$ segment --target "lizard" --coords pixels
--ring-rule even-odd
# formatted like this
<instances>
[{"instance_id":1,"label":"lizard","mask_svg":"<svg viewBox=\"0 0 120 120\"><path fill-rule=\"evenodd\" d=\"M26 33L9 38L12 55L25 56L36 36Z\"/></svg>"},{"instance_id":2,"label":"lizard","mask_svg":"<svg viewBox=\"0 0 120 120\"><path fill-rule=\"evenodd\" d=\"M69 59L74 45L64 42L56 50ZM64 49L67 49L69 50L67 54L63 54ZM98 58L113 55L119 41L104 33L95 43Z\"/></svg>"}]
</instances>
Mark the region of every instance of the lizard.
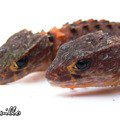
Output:
<instances>
[{"instance_id":1,"label":"lizard","mask_svg":"<svg viewBox=\"0 0 120 120\"><path fill-rule=\"evenodd\" d=\"M110 22L106 20L102 20L96 21L98 20L89 19L91 20L85 21L79 20L71 24L67 23L61 28L59 29L55 27L47 32L41 31L43 32L33 34L32 32L25 29L16 33L9 38L5 44L0 47L0 85L5 84L16 81L30 73L38 71L46 71L46 77L52 85L56 85L61 87L72 88L83 87L102 86L106 86L119 85L119 70L119 57L117 57L119 51L119 47L120 23L118 22ZM101 62L97 57L97 56L101 58ZM113 69L110 72L110 68L115 68ZM110 57L111 54L111 59L106 59ZM114 51L115 50L118 52L114 53ZM104 59L106 60L104 64ZM110 53L110 55L106 53Z\"/></svg>"}]
</instances>

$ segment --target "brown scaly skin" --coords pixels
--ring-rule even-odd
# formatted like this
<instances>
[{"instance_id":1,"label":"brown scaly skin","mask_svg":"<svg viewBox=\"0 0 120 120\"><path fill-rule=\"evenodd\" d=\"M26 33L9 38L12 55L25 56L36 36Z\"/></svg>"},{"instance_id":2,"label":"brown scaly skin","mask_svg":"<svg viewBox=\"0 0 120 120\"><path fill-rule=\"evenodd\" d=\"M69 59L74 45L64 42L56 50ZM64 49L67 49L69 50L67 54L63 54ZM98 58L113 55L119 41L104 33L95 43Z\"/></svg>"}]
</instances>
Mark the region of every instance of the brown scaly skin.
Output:
<instances>
[{"instance_id":1,"label":"brown scaly skin","mask_svg":"<svg viewBox=\"0 0 120 120\"><path fill-rule=\"evenodd\" d=\"M66 43L59 48L56 58L54 59L47 72L46 76L50 82L51 84L63 87L71 88L82 87L91 87L112 86L119 85L120 83L120 78L119 80L120 74L120 36L112 36L107 33L103 33L102 31L98 31L96 32L87 34L75 40Z\"/></svg>"},{"instance_id":2,"label":"brown scaly skin","mask_svg":"<svg viewBox=\"0 0 120 120\"><path fill-rule=\"evenodd\" d=\"M0 84L3 84L15 81L23 77L32 72L46 70L49 65L51 62L51 52L50 54L51 44L47 36L44 32L40 33L33 34L32 32L25 30L23 30L15 34L11 37L8 40L0 49Z\"/></svg>"},{"instance_id":3,"label":"brown scaly skin","mask_svg":"<svg viewBox=\"0 0 120 120\"><path fill-rule=\"evenodd\" d=\"M86 34L97 31L102 30L104 32L106 32L112 35L119 35L120 33L120 23L116 22L110 22L106 20L101 20L99 21L91 19L87 21L85 21L79 20L75 22L74 22L71 24L67 23L60 29L55 28L51 29L48 33L53 35L55 37L54 44L54 57L55 57L60 46L65 43L80 37Z\"/></svg>"},{"instance_id":4,"label":"brown scaly skin","mask_svg":"<svg viewBox=\"0 0 120 120\"><path fill-rule=\"evenodd\" d=\"M89 33L101 30L105 32L109 33L110 36L115 35L119 35L120 33L120 23L105 21L107 20L99 20L101 21L94 20L90 19L92 20L85 21L81 21L81 20L77 21L72 24L66 24L60 29L54 28L48 32L47 33L43 32L35 34L31 33L30 31L24 30L17 33L8 39L7 43L4 44L0 49L0 59L1 57L0 64L0 84L3 84L15 81L19 79L32 72L44 70L48 69L47 68L55 57L60 46L65 43L68 42L68 43L62 46L64 48L68 44L69 47L69 41L77 39L82 36ZM69 76L67 79L66 72L65 70L63 74L63 72L59 66L56 69L56 73L52 71L51 67L55 65L53 60L53 63L47 72L47 78L51 80L56 85L63 87L67 87L71 88L89 86L96 86L95 84L93 85L90 84L80 85L79 86L80 82L76 83L76 81L69 84L68 79L71 75L71 71L74 71L72 67L67 65L66 64L65 69L67 68L67 75L69 72ZM71 80L78 80L80 76L75 74L74 72L74 77L71 77ZM73 46L72 49L67 53L71 53L74 49ZM59 80L58 81L59 76L64 76ZM58 59L60 54L58 54L56 59L55 60ZM57 64L59 63L62 64L62 61L58 61ZM79 44L77 42L73 44L75 45ZM85 40L83 39L82 39L83 42ZM72 66L75 63L73 62ZM65 59L67 60L66 56ZM102 85L97 85L100 86Z\"/></svg>"}]
</instances>

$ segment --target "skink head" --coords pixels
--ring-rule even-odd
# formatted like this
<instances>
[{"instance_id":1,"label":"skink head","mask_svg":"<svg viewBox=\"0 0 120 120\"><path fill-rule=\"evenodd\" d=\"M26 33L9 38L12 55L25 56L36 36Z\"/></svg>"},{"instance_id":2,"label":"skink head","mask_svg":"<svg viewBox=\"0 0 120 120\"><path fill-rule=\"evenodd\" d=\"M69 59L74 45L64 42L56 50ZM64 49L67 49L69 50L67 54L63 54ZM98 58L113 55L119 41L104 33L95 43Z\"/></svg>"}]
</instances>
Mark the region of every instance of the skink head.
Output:
<instances>
[{"instance_id":1,"label":"skink head","mask_svg":"<svg viewBox=\"0 0 120 120\"><path fill-rule=\"evenodd\" d=\"M75 40L69 42L61 46L56 57L47 72L46 76L53 85L57 85L58 86L71 88L82 87L102 86L108 86L115 85L119 84L120 68L120 37L115 36L111 36L106 33L101 32L103 31L99 31L97 32L88 34L82 37Z\"/></svg>"},{"instance_id":2,"label":"skink head","mask_svg":"<svg viewBox=\"0 0 120 120\"><path fill-rule=\"evenodd\" d=\"M52 45L49 40L45 33L39 33L33 34L32 32L25 30L23 30L15 34L11 37L8 40L0 49L0 84L4 84L9 82L17 80L30 73L33 72L46 69L47 68L49 63L50 63L50 54L51 56L50 49L51 45Z\"/></svg>"}]
</instances>

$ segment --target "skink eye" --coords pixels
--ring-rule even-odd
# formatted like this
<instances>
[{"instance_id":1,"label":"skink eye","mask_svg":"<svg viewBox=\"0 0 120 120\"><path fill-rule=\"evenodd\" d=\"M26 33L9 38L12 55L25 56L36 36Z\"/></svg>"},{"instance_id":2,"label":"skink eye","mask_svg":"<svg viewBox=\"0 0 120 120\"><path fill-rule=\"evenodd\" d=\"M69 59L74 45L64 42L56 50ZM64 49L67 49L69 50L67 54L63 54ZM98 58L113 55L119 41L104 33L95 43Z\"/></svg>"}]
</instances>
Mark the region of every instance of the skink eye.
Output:
<instances>
[{"instance_id":1,"label":"skink eye","mask_svg":"<svg viewBox=\"0 0 120 120\"><path fill-rule=\"evenodd\" d=\"M90 68L91 64L91 61L89 60L80 60L78 61L77 61L76 65L77 69L82 70L80 71L84 71Z\"/></svg>"},{"instance_id":2,"label":"skink eye","mask_svg":"<svg viewBox=\"0 0 120 120\"><path fill-rule=\"evenodd\" d=\"M21 59L16 62L16 63L18 67L18 69L22 69L23 68L27 65L28 61L28 57L25 57Z\"/></svg>"},{"instance_id":3,"label":"skink eye","mask_svg":"<svg viewBox=\"0 0 120 120\"><path fill-rule=\"evenodd\" d=\"M27 64L29 59L28 57L24 57L22 58L16 62L13 62L10 67L10 68L12 71L16 71L25 67L26 67Z\"/></svg>"}]
</instances>

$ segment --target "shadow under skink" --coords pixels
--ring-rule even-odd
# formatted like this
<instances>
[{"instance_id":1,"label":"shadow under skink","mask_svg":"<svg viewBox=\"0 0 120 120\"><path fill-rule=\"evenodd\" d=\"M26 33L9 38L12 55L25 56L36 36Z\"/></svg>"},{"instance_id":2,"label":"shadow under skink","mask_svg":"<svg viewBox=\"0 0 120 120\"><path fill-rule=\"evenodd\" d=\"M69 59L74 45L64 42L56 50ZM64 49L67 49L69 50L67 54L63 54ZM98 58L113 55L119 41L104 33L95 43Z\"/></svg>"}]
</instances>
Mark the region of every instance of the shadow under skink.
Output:
<instances>
[{"instance_id":1,"label":"shadow under skink","mask_svg":"<svg viewBox=\"0 0 120 120\"><path fill-rule=\"evenodd\" d=\"M87 96L85 97L92 96L105 96L116 95L114 94L119 95L120 93L120 86L118 87L110 87L104 88L94 89L91 91L92 90L89 91L87 90L83 92L84 91L76 90L70 91L66 93L59 94L60 96L65 97L78 97Z\"/></svg>"},{"instance_id":2,"label":"shadow under skink","mask_svg":"<svg viewBox=\"0 0 120 120\"><path fill-rule=\"evenodd\" d=\"M28 75L17 81L12 83L9 84L11 84L16 83L14 84L19 83L17 84L24 83L29 83L27 84L31 83L42 82L45 80L45 72L35 72L37 73L32 73Z\"/></svg>"}]
</instances>

